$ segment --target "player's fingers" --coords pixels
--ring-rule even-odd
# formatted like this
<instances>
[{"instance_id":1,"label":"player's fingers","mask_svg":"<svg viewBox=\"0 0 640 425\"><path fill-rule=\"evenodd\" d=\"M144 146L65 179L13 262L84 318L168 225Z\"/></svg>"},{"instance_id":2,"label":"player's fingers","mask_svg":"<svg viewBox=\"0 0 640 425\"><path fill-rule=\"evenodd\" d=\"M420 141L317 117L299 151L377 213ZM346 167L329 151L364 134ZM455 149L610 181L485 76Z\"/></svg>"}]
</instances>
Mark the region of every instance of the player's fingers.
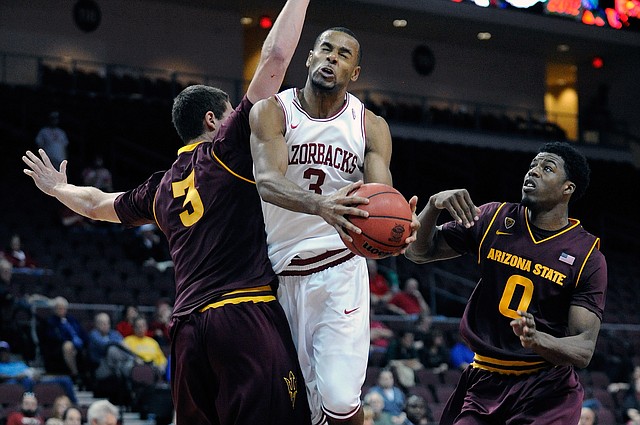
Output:
<instances>
[{"instance_id":1,"label":"player's fingers","mask_svg":"<svg viewBox=\"0 0 640 425\"><path fill-rule=\"evenodd\" d=\"M418 197L414 195L414 196L411 197L409 201L409 204L411 208L412 213L415 213L416 211L418 199Z\"/></svg>"},{"instance_id":2,"label":"player's fingers","mask_svg":"<svg viewBox=\"0 0 640 425\"><path fill-rule=\"evenodd\" d=\"M22 158L24 162L31 168L36 171L42 170L41 169L43 164L40 158L32 152L28 150Z\"/></svg>"},{"instance_id":3,"label":"player's fingers","mask_svg":"<svg viewBox=\"0 0 640 425\"><path fill-rule=\"evenodd\" d=\"M33 168L37 166L36 165L32 159L26 155L23 155L22 158L23 162L31 169L35 169ZM28 155L31 152L27 152ZM33 155L32 153L31 155ZM30 169L29 171L31 171Z\"/></svg>"},{"instance_id":4,"label":"player's fingers","mask_svg":"<svg viewBox=\"0 0 640 425\"><path fill-rule=\"evenodd\" d=\"M338 190L337 192L345 196L359 188L361 185L362 187L363 181L361 180L356 181L358 182L351 183Z\"/></svg>"},{"instance_id":5,"label":"player's fingers","mask_svg":"<svg viewBox=\"0 0 640 425\"><path fill-rule=\"evenodd\" d=\"M367 204L369 203L369 199L364 197L356 196L349 195L341 198L336 198L336 203L338 203L342 205L354 205Z\"/></svg>"},{"instance_id":6,"label":"player's fingers","mask_svg":"<svg viewBox=\"0 0 640 425\"><path fill-rule=\"evenodd\" d=\"M66 170L68 161L66 159L62 161L60 165L60 171L62 174L66 174Z\"/></svg>"},{"instance_id":7,"label":"player's fingers","mask_svg":"<svg viewBox=\"0 0 640 425\"><path fill-rule=\"evenodd\" d=\"M43 149L39 149L38 151L40 155L45 166L49 167L53 167L53 166L48 156L44 150Z\"/></svg>"},{"instance_id":8,"label":"player's fingers","mask_svg":"<svg viewBox=\"0 0 640 425\"><path fill-rule=\"evenodd\" d=\"M473 220L477 221L479 218L480 210L473 202L467 190L464 190L464 191L463 195L466 203L469 207L471 214L473 214Z\"/></svg>"},{"instance_id":9,"label":"player's fingers","mask_svg":"<svg viewBox=\"0 0 640 425\"><path fill-rule=\"evenodd\" d=\"M369 216L369 212L359 208L343 205L336 208L335 212L343 217L348 215L353 216L366 218ZM349 222L346 219L344 220Z\"/></svg>"}]
</instances>

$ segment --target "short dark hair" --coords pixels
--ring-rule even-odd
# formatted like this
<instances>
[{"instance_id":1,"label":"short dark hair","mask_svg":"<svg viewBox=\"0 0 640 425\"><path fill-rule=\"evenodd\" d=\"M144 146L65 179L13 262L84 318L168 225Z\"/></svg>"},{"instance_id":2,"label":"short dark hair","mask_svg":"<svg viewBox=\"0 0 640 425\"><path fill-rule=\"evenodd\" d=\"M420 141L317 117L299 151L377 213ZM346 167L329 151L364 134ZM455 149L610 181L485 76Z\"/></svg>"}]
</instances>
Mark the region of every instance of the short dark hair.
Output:
<instances>
[{"instance_id":1,"label":"short dark hair","mask_svg":"<svg viewBox=\"0 0 640 425\"><path fill-rule=\"evenodd\" d=\"M321 36L325 33L329 31L335 31L344 33L355 39L358 44L357 65L360 65L362 56L362 47L357 37L353 31L345 27L337 26L335 27L328 28L320 33L317 37L314 43L314 49L318 44Z\"/></svg>"},{"instance_id":2,"label":"short dark hair","mask_svg":"<svg viewBox=\"0 0 640 425\"><path fill-rule=\"evenodd\" d=\"M564 163L564 168L567 179L574 183L576 188L570 201L574 201L580 199L586 191L590 182L590 167L584 154L578 150L573 146L566 142L547 142L539 149L539 153L545 152L557 155L563 159Z\"/></svg>"},{"instance_id":3,"label":"short dark hair","mask_svg":"<svg viewBox=\"0 0 640 425\"><path fill-rule=\"evenodd\" d=\"M229 100L229 95L225 92L216 88L204 85L193 85L186 88L179 93L174 100L172 110L172 121L177 132L183 142L185 143L198 137L205 132L203 121L205 114L210 110L217 119L221 119L227 108L227 103Z\"/></svg>"}]
</instances>

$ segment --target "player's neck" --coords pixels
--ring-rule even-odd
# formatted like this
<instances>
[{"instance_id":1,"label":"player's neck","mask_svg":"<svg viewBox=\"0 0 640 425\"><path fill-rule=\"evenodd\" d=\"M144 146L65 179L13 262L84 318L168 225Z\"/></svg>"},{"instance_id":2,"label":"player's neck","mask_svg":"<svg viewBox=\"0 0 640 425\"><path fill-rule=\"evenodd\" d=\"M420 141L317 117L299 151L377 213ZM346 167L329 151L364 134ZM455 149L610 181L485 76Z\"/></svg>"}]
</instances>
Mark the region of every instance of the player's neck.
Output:
<instances>
[{"instance_id":1,"label":"player's neck","mask_svg":"<svg viewBox=\"0 0 640 425\"><path fill-rule=\"evenodd\" d=\"M307 85L297 93L298 99L302 107L311 117L321 119L330 118L340 111L344 104L346 91L342 90L334 92L333 91L329 92L316 89Z\"/></svg>"},{"instance_id":2,"label":"player's neck","mask_svg":"<svg viewBox=\"0 0 640 425\"><path fill-rule=\"evenodd\" d=\"M547 211L535 211L528 208L529 223L534 226L542 230L555 231L559 230L569 225L568 212L565 207L562 211L555 209Z\"/></svg>"}]
</instances>

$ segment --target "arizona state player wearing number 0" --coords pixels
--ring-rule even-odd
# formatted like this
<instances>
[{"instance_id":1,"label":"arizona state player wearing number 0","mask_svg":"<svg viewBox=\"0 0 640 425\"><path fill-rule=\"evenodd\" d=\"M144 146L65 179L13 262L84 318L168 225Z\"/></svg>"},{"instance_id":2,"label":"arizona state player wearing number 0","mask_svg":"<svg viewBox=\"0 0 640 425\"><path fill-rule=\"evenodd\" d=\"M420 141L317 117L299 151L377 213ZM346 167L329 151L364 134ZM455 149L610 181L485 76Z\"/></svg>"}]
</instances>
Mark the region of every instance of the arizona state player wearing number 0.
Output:
<instances>
[{"instance_id":1,"label":"arizona state player wearing number 0","mask_svg":"<svg viewBox=\"0 0 640 425\"><path fill-rule=\"evenodd\" d=\"M289 89L257 104L251 112L251 143L258 189L263 201L269 256L280 281L278 297L287 314L309 394L313 424L362 425L363 419L360 402L360 392L365 376L369 347L369 290L366 260L348 250L342 239L351 240L344 229L359 230L346 219L345 215L366 216L367 212L354 207L367 202L367 198L347 195L364 181L391 184L389 166L391 155L391 137L386 122L365 108L357 98L347 92L348 82L357 80L360 73L360 45L352 32L344 28L332 28L320 34L307 58L308 76L304 88ZM414 238L413 234L404 241L409 244ZM414 210L417 201L415 197L411 200ZM415 229L419 223L413 213Z\"/></svg>"},{"instance_id":2,"label":"arizona state player wearing number 0","mask_svg":"<svg viewBox=\"0 0 640 425\"><path fill-rule=\"evenodd\" d=\"M521 424L578 424L583 398L583 388L574 369L587 367L593 355L604 309L607 283L607 268L604 256L599 250L600 239L587 232L578 220L568 217L569 203L580 198L589 184L589 166L584 156L568 143L550 143L543 146L531 162L522 184L521 203L491 202L476 208L465 188L433 194L419 216L421 223L417 239L404 254L413 262L422 263L450 258L465 254L473 256L481 268L481 277L466 307L460 326L461 335L475 354L474 361L464 372L454 393L448 401L440 425ZM438 226L436 221L445 208L454 220Z\"/></svg>"}]
</instances>

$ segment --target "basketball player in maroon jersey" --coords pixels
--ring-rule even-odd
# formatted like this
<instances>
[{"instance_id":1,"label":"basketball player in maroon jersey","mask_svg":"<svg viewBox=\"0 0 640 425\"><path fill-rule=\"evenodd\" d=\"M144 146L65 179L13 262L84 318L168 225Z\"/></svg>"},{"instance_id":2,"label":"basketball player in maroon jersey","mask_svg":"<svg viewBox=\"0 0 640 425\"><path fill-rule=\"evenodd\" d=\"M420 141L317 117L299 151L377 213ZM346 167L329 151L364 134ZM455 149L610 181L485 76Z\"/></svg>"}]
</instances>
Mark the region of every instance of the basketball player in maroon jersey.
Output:
<instances>
[{"instance_id":1,"label":"basketball player in maroon jersey","mask_svg":"<svg viewBox=\"0 0 640 425\"><path fill-rule=\"evenodd\" d=\"M123 193L106 193L96 188L75 186L67 183L66 160L57 171L44 151L40 150L40 157L29 151L22 159L29 168L24 170L43 192L56 198L77 213L95 219L135 226L155 222L167 237L175 268L176 298L170 327L171 347L171 383L177 425L253 425L257 424L290 425L310 424L310 414L304 382L286 318L273 292L278 282L268 259L260 201L252 177L253 162L250 153L249 111L254 103L275 93L279 88L299 40L309 0L288 0L265 40L257 70L240 105L232 110L227 94L215 88L198 85L188 87L175 98L172 113L174 125L184 144L170 170L153 174L146 182L134 189Z\"/></svg>"},{"instance_id":2,"label":"basketball player in maroon jersey","mask_svg":"<svg viewBox=\"0 0 640 425\"><path fill-rule=\"evenodd\" d=\"M607 281L607 265L599 247L600 240L586 231L576 219L568 218L569 203L581 197L588 186L590 170L585 157L568 143L546 143L533 159L524 178L521 203L488 203L477 208L465 189L444 191L433 195L419 216L421 224L417 240L406 251L405 256L418 264L455 257L467 253L474 256L481 268L481 278L472 294L462 317L460 333L475 353L474 361L464 372L444 411L440 425L517 424L577 424L580 416L583 388L574 369L587 367L593 355L604 309ZM444 208L452 215L454 221L435 225L440 213Z\"/></svg>"}]
</instances>

